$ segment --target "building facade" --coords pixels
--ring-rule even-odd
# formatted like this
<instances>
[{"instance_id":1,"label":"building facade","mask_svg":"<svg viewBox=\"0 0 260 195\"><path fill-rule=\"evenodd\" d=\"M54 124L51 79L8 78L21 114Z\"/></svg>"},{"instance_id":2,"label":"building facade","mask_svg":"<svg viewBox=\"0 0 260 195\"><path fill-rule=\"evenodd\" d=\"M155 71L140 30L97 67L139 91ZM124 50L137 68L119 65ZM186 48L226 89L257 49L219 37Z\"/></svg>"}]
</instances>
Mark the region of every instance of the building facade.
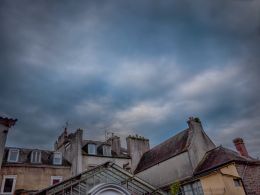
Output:
<instances>
[{"instance_id":1,"label":"building facade","mask_svg":"<svg viewBox=\"0 0 260 195\"><path fill-rule=\"evenodd\" d=\"M204 131L199 119L195 118L190 118L188 121L188 128L184 130L146 152L140 160L134 172L136 176L141 178L155 186L170 192L172 186L179 182L180 185L179 194L190 195L217 195L221 194L226 195L246 195L260 195L260 161L249 156L242 138L235 139L234 142L238 152L222 147L223 146L216 147Z\"/></svg>"},{"instance_id":2,"label":"building facade","mask_svg":"<svg viewBox=\"0 0 260 195\"><path fill-rule=\"evenodd\" d=\"M188 121L188 128L178 133L167 140L150 149L149 140L138 135L126 137L127 148L122 148L120 137L112 134L107 140L101 141L89 140L83 138L83 130L79 129L72 133L68 133L66 127L55 142L53 151L7 147L5 145L8 129L15 124L17 120L0 117L0 128L2 135L1 139L0 156L2 165L0 170L1 194L29 194L41 189L47 189L39 194L50 194L61 193L60 188L63 188L67 194L82 192L78 189L94 194L99 193L98 189L103 190L109 188L109 183L116 184L120 181L120 187L115 185L112 191L121 188L122 194L129 192L136 194L140 194L151 193L147 191L162 189L158 194L164 194L164 191L170 193L173 186L180 185L179 194L186 195L215 195L219 194L232 195L242 195L246 194L251 195L260 195L260 161L251 157L247 151L243 139L238 138L233 141L238 152L225 148L221 146L217 147L205 132L199 119L191 117ZM71 191L62 185L66 184L71 184ZM81 183L81 178L86 176L90 178L84 178L85 183ZM139 182L140 186L135 186Z\"/></svg>"}]
</instances>

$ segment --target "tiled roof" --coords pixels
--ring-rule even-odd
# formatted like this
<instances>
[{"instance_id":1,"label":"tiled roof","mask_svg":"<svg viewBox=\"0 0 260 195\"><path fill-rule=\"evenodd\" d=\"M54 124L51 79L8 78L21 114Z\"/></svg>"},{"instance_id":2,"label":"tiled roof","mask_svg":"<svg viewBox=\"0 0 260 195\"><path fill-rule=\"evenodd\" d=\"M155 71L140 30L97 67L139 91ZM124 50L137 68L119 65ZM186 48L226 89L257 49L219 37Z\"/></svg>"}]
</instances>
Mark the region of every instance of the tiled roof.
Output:
<instances>
[{"instance_id":1,"label":"tiled roof","mask_svg":"<svg viewBox=\"0 0 260 195\"><path fill-rule=\"evenodd\" d=\"M1 124L7 127L11 127L12 126L16 124L14 123L18 120L17 119L5 118L4 118L0 116L0 124Z\"/></svg>"},{"instance_id":2,"label":"tiled roof","mask_svg":"<svg viewBox=\"0 0 260 195\"><path fill-rule=\"evenodd\" d=\"M258 161L252 158L249 158L242 156L236 152L230 149L225 148L221 146L218 147L213 149L207 152L202 160L197 167L194 172L195 175L211 170L225 164L232 162L239 162L254 163Z\"/></svg>"},{"instance_id":3,"label":"tiled roof","mask_svg":"<svg viewBox=\"0 0 260 195\"><path fill-rule=\"evenodd\" d=\"M62 164L60 165L54 165L53 162L53 157L54 151L42 150L34 149L16 148L10 147L6 147L5 150L3 162L3 165L15 165L13 164L20 165L42 165L61 166L66 166L70 167L71 166L69 162L65 159L63 157L62 161ZM19 151L19 155L18 162L12 163L14 162L9 162L7 161L8 157L8 153L9 149L18 149ZM41 163L31 163L30 158L31 160L31 152L35 150L40 151L41 153Z\"/></svg>"},{"instance_id":4,"label":"tiled roof","mask_svg":"<svg viewBox=\"0 0 260 195\"><path fill-rule=\"evenodd\" d=\"M190 138L193 130L187 129L182 131L181 132L165 141L143 154L142 158L141 158L135 171L135 174L155 165L168 159L183 152L187 150L190 144Z\"/></svg>"}]
</instances>

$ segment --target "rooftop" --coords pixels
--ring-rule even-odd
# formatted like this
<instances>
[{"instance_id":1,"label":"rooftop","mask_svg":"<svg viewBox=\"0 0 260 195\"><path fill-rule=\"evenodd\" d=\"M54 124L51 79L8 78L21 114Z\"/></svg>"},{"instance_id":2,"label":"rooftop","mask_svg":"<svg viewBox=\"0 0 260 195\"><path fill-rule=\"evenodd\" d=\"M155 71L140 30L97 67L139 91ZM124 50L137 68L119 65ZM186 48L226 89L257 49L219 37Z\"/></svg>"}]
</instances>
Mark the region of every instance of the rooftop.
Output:
<instances>
[{"instance_id":1,"label":"rooftop","mask_svg":"<svg viewBox=\"0 0 260 195\"><path fill-rule=\"evenodd\" d=\"M58 166L66 166L70 167L70 164L66 159L62 158L62 162L61 165L54 165L53 163L53 159L54 151L45 150L33 149L20 148L10 147L6 147L4 153L3 166L16 166L14 165L21 166L35 166L39 165ZM8 153L10 149L17 149L19 150L18 161L16 162L8 162ZM31 163L31 155L32 151L40 151L41 153L41 163Z\"/></svg>"},{"instance_id":2,"label":"rooftop","mask_svg":"<svg viewBox=\"0 0 260 195\"><path fill-rule=\"evenodd\" d=\"M182 131L165 141L143 154L143 155L134 173L138 173L146 169L166 160L183 152L187 151L188 148L190 144L190 139L192 132L192 130L188 128L188 129Z\"/></svg>"},{"instance_id":3,"label":"rooftop","mask_svg":"<svg viewBox=\"0 0 260 195\"><path fill-rule=\"evenodd\" d=\"M213 169L228 163L234 162L245 163L260 163L260 161L257 160L252 158L249 158L242 156L238 153L230 149L219 146L207 152L202 160L195 170L194 173L196 175Z\"/></svg>"}]
</instances>

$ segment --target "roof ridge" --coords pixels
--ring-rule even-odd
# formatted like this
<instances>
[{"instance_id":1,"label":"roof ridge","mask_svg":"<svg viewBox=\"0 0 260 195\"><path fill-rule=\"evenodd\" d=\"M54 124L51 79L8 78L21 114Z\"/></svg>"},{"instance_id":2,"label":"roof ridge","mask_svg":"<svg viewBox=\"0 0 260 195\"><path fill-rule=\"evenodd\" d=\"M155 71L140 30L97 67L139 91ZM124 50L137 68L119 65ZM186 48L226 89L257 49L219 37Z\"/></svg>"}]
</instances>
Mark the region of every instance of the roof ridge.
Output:
<instances>
[{"instance_id":1,"label":"roof ridge","mask_svg":"<svg viewBox=\"0 0 260 195\"><path fill-rule=\"evenodd\" d=\"M144 154L152 150L157 148L158 147L162 145L166 142L171 140L172 138L176 137L180 134L188 130L190 130L190 128L186 128L188 129L185 129L172 136L159 144L155 146L146 152Z\"/></svg>"},{"instance_id":2,"label":"roof ridge","mask_svg":"<svg viewBox=\"0 0 260 195\"><path fill-rule=\"evenodd\" d=\"M27 150L37 150L49 152L56 152L53 150L42 149L36 148L28 148L18 147L6 146L5 149L14 149Z\"/></svg>"},{"instance_id":3,"label":"roof ridge","mask_svg":"<svg viewBox=\"0 0 260 195\"><path fill-rule=\"evenodd\" d=\"M188 141L190 136L191 136L190 132L191 130L192 129L188 128L184 130L183 130L159 144L154 147L143 154L134 172L137 173L150 167L155 165L156 164L164 161L188 150Z\"/></svg>"}]
</instances>

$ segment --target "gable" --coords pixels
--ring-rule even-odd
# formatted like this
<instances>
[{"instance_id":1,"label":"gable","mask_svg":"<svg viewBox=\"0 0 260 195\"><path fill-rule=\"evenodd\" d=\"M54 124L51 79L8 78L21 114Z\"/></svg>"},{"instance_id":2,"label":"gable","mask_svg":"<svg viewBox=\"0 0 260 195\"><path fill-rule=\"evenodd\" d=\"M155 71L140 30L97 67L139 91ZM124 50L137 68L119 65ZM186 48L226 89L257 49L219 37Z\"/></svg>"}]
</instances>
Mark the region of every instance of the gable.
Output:
<instances>
[{"instance_id":1,"label":"gable","mask_svg":"<svg viewBox=\"0 0 260 195\"><path fill-rule=\"evenodd\" d=\"M187 129L182 131L176 135L161 143L145 153L144 154L140 160L136 169L134 172L136 174L146 169L166 160L179 154L185 152L188 148L190 144L191 137L192 131L191 129Z\"/></svg>"}]
</instances>

